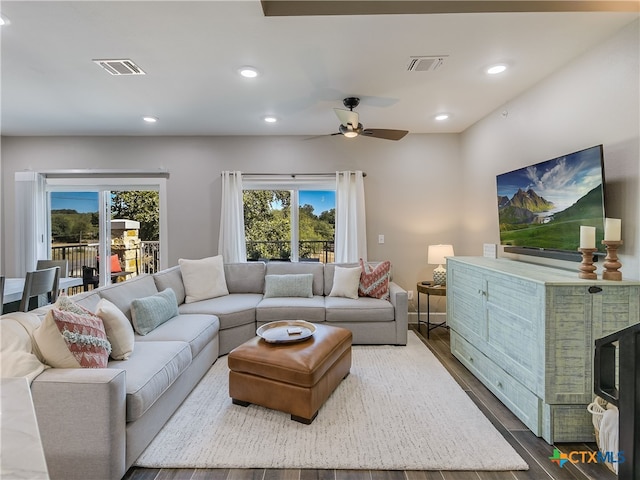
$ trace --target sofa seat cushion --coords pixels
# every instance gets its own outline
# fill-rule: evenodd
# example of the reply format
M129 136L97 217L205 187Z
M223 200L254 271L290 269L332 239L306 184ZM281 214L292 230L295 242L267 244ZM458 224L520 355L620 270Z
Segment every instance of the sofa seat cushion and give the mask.
M394 321L395 317L393 305L389 301L367 297L361 297L357 299L352 299L340 297L326 297L325 301L326 311L326 321L331 322L381 322Z
M202 350L205 346L215 338L219 331L219 321L217 317L213 315L201 314L180 314L172 318L144 336L139 335L135 335L136 346L142 342L171 341L181 341L189 344L192 358L195 358Z
M311 322L323 322L325 319L325 298L322 296L315 296L311 298L295 297L287 297L265 298L258 305L256 309L256 320L260 323L282 320L305 320Z
M190 365L192 358L189 344L185 342L172 341L155 342L145 341L136 343L134 351L127 361L110 361L108 367L125 370L126 384L126 421L131 422L139 419Z
M220 323L220 331L239 326L255 323L256 318L255 309L262 299L262 294L255 294L247 293L245 294L232 294L225 296L182 305L179 306L179 314L212 314L218 316Z

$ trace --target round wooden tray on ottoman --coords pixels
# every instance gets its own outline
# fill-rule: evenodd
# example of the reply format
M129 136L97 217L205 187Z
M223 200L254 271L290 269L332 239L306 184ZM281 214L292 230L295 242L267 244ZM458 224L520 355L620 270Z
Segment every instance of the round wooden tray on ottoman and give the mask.
M229 394L235 404L246 406L252 403L291 414L292 420L310 424L316 416L319 409L339 384L349 374L351 363L352 332L347 329L314 323L315 330L307 339L298 342L270 343L260 337L256 337L235 348L228 354L229 376Z

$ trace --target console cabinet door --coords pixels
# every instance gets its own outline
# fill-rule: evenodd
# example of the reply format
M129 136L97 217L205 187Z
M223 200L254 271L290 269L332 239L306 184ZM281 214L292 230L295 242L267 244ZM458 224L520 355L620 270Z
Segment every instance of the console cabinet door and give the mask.
M591 286L580 285L556 286L548 289L546 333L546 380L544 402L551 404L589 404L593 398L593 361L595 340L640 321L639 305L640 299L640 287L620 284Z
M485 281L483 273L475 267L456 263L448 266L447 295L447 324L472 343L476 341L482 344L486 339L487 325L484 304Z

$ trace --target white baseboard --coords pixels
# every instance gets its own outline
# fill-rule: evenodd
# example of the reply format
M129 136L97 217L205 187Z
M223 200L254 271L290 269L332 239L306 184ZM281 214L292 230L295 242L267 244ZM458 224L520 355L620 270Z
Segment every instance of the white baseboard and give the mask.
M429 314L431 323L440 323L446 320L446 312L433 312ZM413 324L418 324L417 316L417 312L408 312L408 323ZM427 313L421 310L420 314L422 322L426 322L427 318Z

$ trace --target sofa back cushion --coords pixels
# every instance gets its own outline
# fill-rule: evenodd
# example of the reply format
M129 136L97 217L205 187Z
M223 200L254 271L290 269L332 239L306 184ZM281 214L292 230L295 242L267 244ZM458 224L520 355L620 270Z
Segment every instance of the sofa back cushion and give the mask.
M180 305L184 303L186 295L181 272L181 267L178 265L173 267L160 271L152 275L154 279L158 291L162 291L170 287L174 291L178 305Z
M264 290L265 264L262 262L245 262L241 263L229 263L224 265L225 276L228 290L230 294L237 293L249 293L262 294Z
M270 262L266 264L266 275L300 274L309 273L313 274L313 295L318 295L322 296L324 293L324 264L312 262Z
M106 286L99 289L100 297L108 300L115 305L126 315L129 320L132 320L131 313L131 304L134 299L151 296L159 292L152 276L147 274L143 274L126 281Z
M348 268L359 267L359 263L355 262L356 263L329 263L325 264L324 269L324 295L328 297L331 291L332 292L334 275L336 266Z
M75 303L93 312L95 312L97 308L98 304L102 297L100 297L99 290L95 289L90 291L76 294L70 297Z

